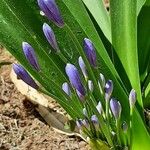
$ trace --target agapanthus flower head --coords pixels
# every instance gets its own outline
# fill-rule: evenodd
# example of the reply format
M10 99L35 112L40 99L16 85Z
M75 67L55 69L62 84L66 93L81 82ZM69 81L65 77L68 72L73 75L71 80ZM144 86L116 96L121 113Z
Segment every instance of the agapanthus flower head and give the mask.
M133 89L130 91L129 98L130 107L133 107L135 104L137 97L136 99L137 95L136 97L136 91Z
M108 100L109 100L112 94L113 90L113 84L112 80L108 80L105 86L105 99Z
M96 107L96 108L101 115L103 111L102 103L99 101Z
M26 42L23 42L22 44L22 48L25 56L28 61L31 65L32 67L38 71L40 71L40 69L37 59L36 55L32 46Z
M97 66L96 61L96 52L93 44L92 41L88 40L90 39L85 38L84 41L84 50L90 64L94 67L96 67Z
M88 78L86 65L85 64L81 56L80 56L78 60L79 65L81 69L85 79L87 79Z
M100 74L100 79L102 84L102 88L104 88L106 83L104 75L101 73Z
M49 43L56 52L59 50L59 49L56 39L55 35L52 29L48 24L44 23L43 26L43 31L46 38Z
M93 82L90 80L88 80L88 87L91 92L93 92L94 88Z
M23 80L24 82L30 86L35 89L39 89L39 87L32 78L22 66L18 64L13 64L13 69L19 79Z
M113 98L110 100L110 106L113 116L114 114L115 119L119 119L120 117L122 108L120 102Z
M38 0L38 4L40 8L45 14L49 20L53 21L58 27L62 27L64 26L64 22L61 15L57 5L55 1L56 0Z
M68 83L66 82L62 84L62 88L63 90L67 95L71 96L71 91Z
M77 69L74 65L68 63L66 66L65 70L67 75L69 78L70 82L75 89L82 95L85 96L85 90L83 85L81 81L79 73Z

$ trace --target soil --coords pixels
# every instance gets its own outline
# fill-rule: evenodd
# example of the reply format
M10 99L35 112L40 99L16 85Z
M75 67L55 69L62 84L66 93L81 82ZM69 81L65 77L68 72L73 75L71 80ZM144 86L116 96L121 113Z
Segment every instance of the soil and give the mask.
M33 105L19 92L11 81L9 74L10 76L11 65L5 65L0 68L0 150L59 150L87 150L89 149L88 145L84 141L77 137L70 137L66 135L61 134L52 129L50 126L48 126L35 109ZM0 61L8 62L14 62L15 60L6 50L2 49L0 49Z

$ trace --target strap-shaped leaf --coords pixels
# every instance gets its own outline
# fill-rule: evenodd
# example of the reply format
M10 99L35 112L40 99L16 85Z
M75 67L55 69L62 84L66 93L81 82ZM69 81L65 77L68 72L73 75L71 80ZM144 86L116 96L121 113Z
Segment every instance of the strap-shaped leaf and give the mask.
M150 6L144 6L141 11L138 17L138 34L137 32L138 38L138 51L140 72L141 80L143 81L147 75L148 71L149 64L150 60Z
M143 107L141 96L140 84L139 71L138 63L137 46L137 36L136 29L137 31L136 7L136 1L131 1L133 0L126 1L112 0L111 3L111 17L112 39L112 43L117 54L127 74L131 84L133 88L137 91L138 95L138 101L140 106Z
M146 0L137 0L137 16L139 14L141 9L144 4L145 4Z
M111 31L110 18L108 13L105 7L104 6L104 2L101 0L82 0L86 6L89 10L89 11L93 16L101 29L104 34L109 41L111 42Z
M112 34L112 43L116 52L118 55L127 74L133 88L137 91L138 95L138 101L141 106L143 106L141 96L140 84L139 73L138 63L137 50L137 38L136 34L137 30L136 23L137 22L136 15L136 1L131 0L125 1L115 0L111 0L111 14ZM133 124L132 139L133 137L132 145L132 149L134 150L139 149L140 144L141 145L143 146L145 150L148 150L150 146L149 139L150 141L150 137L144 126L144 125L141 121L139 126L139 121L135 120L139 117L139 114L136 112L133 117ZM140 141L138 141L137 137L141 137L144 138Z

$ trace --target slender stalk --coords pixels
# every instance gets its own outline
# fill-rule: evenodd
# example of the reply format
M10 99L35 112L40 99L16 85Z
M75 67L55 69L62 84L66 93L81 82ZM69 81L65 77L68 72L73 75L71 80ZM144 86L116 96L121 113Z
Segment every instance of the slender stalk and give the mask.
M62 53L60 50L57 54L64 63L67 64L68 60L66 58Z
M116 130L117 138L119 145L121 145L120 134L120 119L117 119L116 122Z

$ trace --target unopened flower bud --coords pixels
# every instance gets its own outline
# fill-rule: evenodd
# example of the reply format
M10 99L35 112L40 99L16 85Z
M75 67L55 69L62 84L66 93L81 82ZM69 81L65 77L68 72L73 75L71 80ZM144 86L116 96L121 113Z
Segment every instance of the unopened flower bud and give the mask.
M106 83L105 80L105 79L104 75L100 73L100 79L102 84L102 88L104 88Z
M25 56L28 61L32 66L32 67L38 71L40 71L40 68L38 63L37 58L35 54L34 50L31 45L26 42L23 42L22 44L22 48Z
M94 67L96 67L97 66L96 61L96 52L93 44L89 39L85 38L84 41L84 50L90 64Z
M71 95L71 91L68 83L66 81L64 84L63 82L62 88L65 93L70 96Z
M21 65L17 64L13 64L13 69L19 79L23 80L24 82L30 86L35 89L38 89L39 87L27 72Z
M96 108L101 115L103 111L103 109L102 104L99 100L97 107L96 105Z
M122 108L120 102L112 98L110 101L110 107L113 114L116 120L120 118Z
M108 101L110 98L112 94L113 90L113 84L112 80L108 80L105 86L105 99Z
M56 40L55 35L52 29L48 24L44 23L43 26L43 31L46 38L49 43L56 52L59 50L58 45Z
M129 99L130 107L133 107L135 104L137 98L136 97L136 93L134 89L132 89L129 95Z
M86 116L88 116L86 108L83 108L83 114Z
M93 82L90 80L88 80L88 87L91 92L93 92L94 86L93 87Z
M64 22L62 18L59 10L55 1L56 0L38 0L38 4L40 8L45 14L49 20L53 21L58 27L62 27L64 26Z
M66 66L65 71L66 69L66 73L69 78L70 82L75 89L82 95L85 96L85 90L83 85L82 84L79 73L77 69L74 65L68 63Z
M80 128L82 127L83 123L82 124L82 119L78 119L76 122L77 127Z
M98 124L98 119L96 115L92 115L91 117L91 121L95 124Z
M81 56L80 56L78 60L79 65L81 69L85 79L87 79L88 78L86 65L85 64Z

